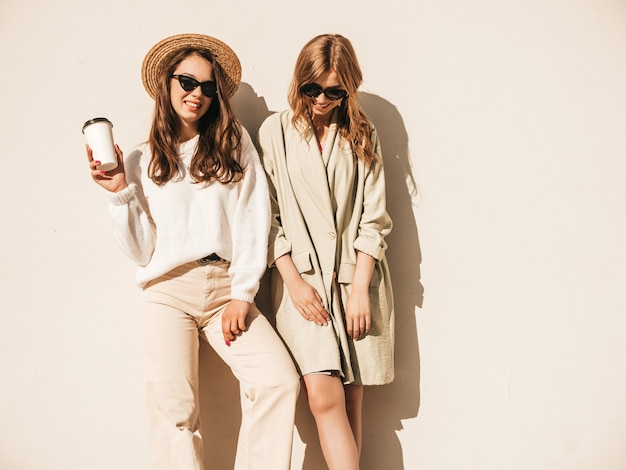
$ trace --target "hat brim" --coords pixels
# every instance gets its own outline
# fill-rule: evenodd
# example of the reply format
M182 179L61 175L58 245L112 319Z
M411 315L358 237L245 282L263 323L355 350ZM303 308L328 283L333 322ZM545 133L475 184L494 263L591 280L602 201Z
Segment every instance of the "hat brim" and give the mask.
M179 34L164 39L155 44L145 56L142 66L142 82L148 94L154 99L159 89L159 83L165 64L171 55L184 49L193 48L207 50L219 64L224 73L223 91L229 98L233 96L239 86L241 79L241 64L236 54L227 44L213 37L200 34Z

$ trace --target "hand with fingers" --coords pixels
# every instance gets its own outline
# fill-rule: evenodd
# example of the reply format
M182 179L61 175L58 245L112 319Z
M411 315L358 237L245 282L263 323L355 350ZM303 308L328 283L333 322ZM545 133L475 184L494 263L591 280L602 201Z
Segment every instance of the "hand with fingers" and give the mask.
M246 331L246 317L250 310L250 303L237 300L231 300L226 307L222 316L222 330L226 346L228 346Z
M300 314L308 321L312 321L321 326L326 326L330 320L330 316L324 307L322 299L320 295L315 288L306 282L306 281L299 276L289 284L287 286L292 302Z
M353 290L349 296L346 305L346 316L345 320L347 333L354 340L359 340L363 338L369 333L371 325L371 316L369 292L365 289L355 289L353 285Z
M91 148L86 143L86 151L91 171L91 176L94 181L105 189L111 192L118 192L124 189L128 186L124 170L123 157L123 153L117 144L114 146L118 161L118 165L115 169L108 171L101 171L97 168L100 162L93 159L93 153Z

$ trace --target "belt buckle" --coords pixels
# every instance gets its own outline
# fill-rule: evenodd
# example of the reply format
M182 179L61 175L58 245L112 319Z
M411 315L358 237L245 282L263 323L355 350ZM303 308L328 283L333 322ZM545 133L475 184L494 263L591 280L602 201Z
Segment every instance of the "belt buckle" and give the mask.
M202 258L197 260L196 262L201 266L209 264L220 261L225 261L215 253L211 253L211 254Z

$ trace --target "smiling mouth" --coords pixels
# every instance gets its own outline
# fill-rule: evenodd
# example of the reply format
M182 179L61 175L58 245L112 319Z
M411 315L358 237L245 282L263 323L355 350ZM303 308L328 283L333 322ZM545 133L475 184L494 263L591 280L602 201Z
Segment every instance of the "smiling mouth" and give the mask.
M331 103L322 104L316 103L314 103L314 106L317 108L326 109Z
M194 109L198 109L202 106L198 103L190 102L189 101L185 101L185 104Z

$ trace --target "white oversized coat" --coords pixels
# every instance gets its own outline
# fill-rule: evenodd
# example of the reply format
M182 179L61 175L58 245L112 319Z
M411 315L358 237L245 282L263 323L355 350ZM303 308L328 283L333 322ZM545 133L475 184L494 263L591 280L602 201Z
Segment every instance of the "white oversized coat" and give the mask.
M393 226L386 210L385 186L382 159L368 168L354 157L350 147L338 132L334 115L323 155L319 150L315 136L304 138L292 124L290 110L269 116L260 128L259 137L263 164L268 177L272 207L272 221L267 262L271 269L273 307L276 314L276 327L289 349L302 375L324 371L340 371L344 382L368 385L384 384L392 381L394 373L394 324L393 297L385 252L386 248L385 237ZM354 341L347 336L344 321L344 309L355 269L357 249L377 259L370 286L371 331L363 340ZM305 320L296 310L274 264L274 260L289 252L302 278L318 291L333 321L327 327ZM374 129L371 137L375 150L380 157L379 139Z

